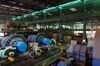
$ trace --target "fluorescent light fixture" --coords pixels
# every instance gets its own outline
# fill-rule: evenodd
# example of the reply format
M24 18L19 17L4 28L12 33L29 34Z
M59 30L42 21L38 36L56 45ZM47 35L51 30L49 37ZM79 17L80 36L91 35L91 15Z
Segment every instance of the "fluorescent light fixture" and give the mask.
M26 10L22 8L21 8L20 10Z
M10 8L11 6L6 5L2 5L0 6Z
M15 4L16 4L16 2L10 1L10 3Z
M4 36L4 33L0 33L0 36Z
M21 8L15 7L11 7L14 9L19 9Z
M77 11L77 9L75 8L70 8L71 11Z
M29 14L25 14L24 17L27 17L28 15Z

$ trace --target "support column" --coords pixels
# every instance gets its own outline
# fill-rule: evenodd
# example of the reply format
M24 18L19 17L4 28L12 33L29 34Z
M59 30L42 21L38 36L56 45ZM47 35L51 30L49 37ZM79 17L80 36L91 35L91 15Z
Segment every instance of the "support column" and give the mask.
M92 66L100 66L100 29L97 29L96 32L94 40L93 55L93 62Z
M86 21L84 19L83 24L83 35L84 39L87 39L86 30Z
M44 13L44 20L45 22L44 21L45 25L44 34L45 32L47 28L46 24L47 26L46 21L46 13Z
M60 7L60 16L59 27L59 40L62 40L62 9Z

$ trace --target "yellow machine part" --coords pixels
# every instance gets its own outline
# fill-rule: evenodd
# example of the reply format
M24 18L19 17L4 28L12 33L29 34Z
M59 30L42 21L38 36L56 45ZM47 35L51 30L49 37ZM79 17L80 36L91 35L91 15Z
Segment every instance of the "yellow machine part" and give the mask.
M16 60L14 58L10 57L8 57L8 59L10 62L14 62Z

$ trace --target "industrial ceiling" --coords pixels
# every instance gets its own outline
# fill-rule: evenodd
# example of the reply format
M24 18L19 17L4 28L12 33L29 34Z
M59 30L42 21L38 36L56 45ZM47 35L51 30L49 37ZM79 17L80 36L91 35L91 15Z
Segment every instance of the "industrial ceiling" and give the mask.
M60 4L61 4L72 1L73 0L0 0L0 14L11 15L21 15L27 13L29 13L33 11L36 11L51 7L56 6Z
M25 21L23 22L27 21L27 22L39 20L42 21L40 20L45 20L45 14L46 16L46 20L55 18L57 20L56 18L61 19L58 21L65 19L69 19L73 20L71 19L73 16L75 20L77 17L79 21L79 19L81 19L85 20L83 19L86 18L84 19L92 17L100 16L100 12L99 14L100 8L99 10L100 4L100 0L94 0L96 1L88 0L75 0L77 1L72 1L67 3L61 4L57 6L55 6L48 8L36 11L32 11L34 12L28 14L24 14L24 15L12 18L15 22L16 20L19 21ZM84 15L82 14L85 13ZM70 19L69 16L71 17Z
M27 14L38 11L45 9L49 9L48 8L57 6L61 4L68 3L76 0L0 0L0 15L4 15L5 18L2 18L4 19L8 18L7 19L12 16L21 16L25 14ZM63 17L65 14L65 16L69 14L70 14L74 13L70 11L70 9L68 10L69 9L65 10L67 9L63 10ZM54 12L54 14L55 15L52 15L53 13L48 13L49 16L47 16L48 18L54 16L56 16L54 17L58 16L59 18L59 10L58 12ZM91 6L95 6L97 4L91 4L93 5L90 4L86 4L90 7L86 9L88 9L98 14L96 11L97 11L95 8L95 12L91 7ZM83 7L78 7L76 12L75 13L80 13L84 12L84 11ZM43 14L41 17L41 15L37 18L43 19L44 18ZM95 1L100 1L98 0L94 1L93 2L93 3L97 2L95 3L100 3ZM88 3L90 1L92 2L92 0L89 0L89 1L87 0ZM3 16L0 16L0 19L2 19L1 17Z

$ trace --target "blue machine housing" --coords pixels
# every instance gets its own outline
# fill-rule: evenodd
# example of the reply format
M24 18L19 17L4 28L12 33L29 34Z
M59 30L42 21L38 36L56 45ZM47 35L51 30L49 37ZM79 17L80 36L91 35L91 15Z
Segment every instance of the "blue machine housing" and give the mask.
M43 34L39 34L37 35L31 35L28 37L28 41L31 42L36 42L40 44L40 45L44 45L49 46L51 44L51 40L47 38L45 38Z
M12 54L16 54L17 51L17 54L22 54L28 51L28 46L26 38L24 38L24 36L20 34L12 34L12 35L4 37L1 41L1 45L2 49L0 51L0 58L7 58L12 52Z
M51 40L47 38L43 38L42 43L40 44L48 46L51 44Z
M22 53L26 52L28 47L26 43L22 42L17 42L16 46L16 50L21 53Z
M28 42L36 42L36 37L38 36L34 35L30 35L29 37L28 35Z
M27 51L28 46L27 41L24 37L23 35L19 34L12 34L12 35L5 37L2 39L1 44L3 48L7 46L12 46L16 47L16 50L21 53L23 53Z

